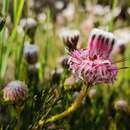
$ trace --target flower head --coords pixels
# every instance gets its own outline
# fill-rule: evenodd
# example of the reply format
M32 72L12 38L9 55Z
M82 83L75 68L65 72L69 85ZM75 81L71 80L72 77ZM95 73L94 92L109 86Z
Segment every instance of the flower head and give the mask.
M69 50L70 51L76 50L77 48L77 46L80 34L78 30L72 30L66 29L62 31L61 34L60 34L63 39L64 43Z
M38 60L38 53L39 49L38 49L37 45L33 44L25 43L24 48L24 56L28 64L35 64Z
M88 49L75 50L70 53L69 61L68 61L70 68L74 74L75 75L86 82L93 83L91 84L100 83L113 83L116 78L117 74L117 67L113 61L112 60L110 55L114 44L115 43L115 39L112 33L106 32L98 29L94 29L91 33L89 39L88 45Z
M129 42L130 42L130 30L129 30L126 28L122 29L119 29L114 31L114 35L117 37L117 41L115 45L114 46L112 53L113 55L118 54L122 55L123 56L124 55Z
M23 19L20 21L20 26L24 28L25 28L26 25L28 28L35 28L37 24L36 20L30 17L31 18Z
M20 26L25 30L26 30L27 35L30 37L32 43L33 41L34 43L35 31L36 33L37 24L36 20L30 17L26 19L22 19L20 22Z
M63 10L62 14L65 18L66 20L70 22L71 21L74 19L75 15L75 7L73 3L69 3L71 4L68 4L67 8Z
M13 81L9 83L8 83L6 87L5 87L3 91L4 93L4 95L3 96L6 101L10 101L16 103L18 103L20 101L24 101L26 99L28 90L27 89L26 85L22 82L20 81Z
M117 41L117 42L114 47L112 53L113 55L117 54L124 55L127 47L128 42L124 41L126 40L120 39L118 40Z
M117 100L115 103L115 105L114 105L116 110L125 111L127 110L128 106L128 105L127 101L126 101L122 99L121 100Z

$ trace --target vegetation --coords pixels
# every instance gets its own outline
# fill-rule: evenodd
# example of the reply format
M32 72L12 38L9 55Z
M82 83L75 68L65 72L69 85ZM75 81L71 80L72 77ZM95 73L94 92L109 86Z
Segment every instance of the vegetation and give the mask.
M130 128L130 81L130 71L129 67L130 61L130 53L129 49L130 35L130 7L129 0L124 1L110 0L112 1L100 0L75 0L71 1L67 0L27 0L29 1L21 0L4 0L0 2L0 98L0 130L35 130L33 129L41 130L90 130L129 130ZM70 39L65 39L64 35L71 36L77 36L76 48L81 49L87 47L90 32L94 28L98 28L113 33L116 39L116 42L113 48L112 53L113 60L119 68L117 78L112 84L97 84L89 86L88 89L82 80L75 78L70 69L68 63L68 57L72 49L76 49L74 45L70 48ZM69 43L69 48L67 43Z

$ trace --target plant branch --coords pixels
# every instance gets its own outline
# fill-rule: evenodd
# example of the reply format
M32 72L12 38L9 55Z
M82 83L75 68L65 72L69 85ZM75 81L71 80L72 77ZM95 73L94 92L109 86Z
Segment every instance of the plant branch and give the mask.
M36 125L31 129L34 130L41 128L46 124L54 122L57 120L58 120L62 119L76 111L82 104L82 102L87 93L90 86L90 84L86 86L83 86L77 98L76 99L71 105L68 109L63 112L59 114L57 114L47 119L43 119L39 120L40 121L36 124L38 125Z

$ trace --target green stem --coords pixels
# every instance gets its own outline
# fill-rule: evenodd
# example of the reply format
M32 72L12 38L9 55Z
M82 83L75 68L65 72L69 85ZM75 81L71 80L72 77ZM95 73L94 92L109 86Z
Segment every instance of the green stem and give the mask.
M50 14L50 10L46 10L48 11L47 14L47 22L46 20L47 24L47 33L46 31L47 35L46 42L45 46L44 55L45 66L46 66L48 59L48 54L49 40L49 35L50 33L48 29L49 28L50 18L51 17Z
M4 17L6 17L8 13L9 5L9 0L3 0L3 4L2 13Z
M5 38L4 40L5 36L4 38L5 29L4 27L0 33L0 41L1 39L0 44L0 83L1 83L3 79L2 78L2 74L4 63L3 65L4 61L3 63L5 53L4 50L4 46ZM7 17L9 5L9 0L3 0L2 16L3 14L4 18L5 20L6 15Z
M14 40L16 36L17 26L19 23L22 12L22 11L24 4L24 0L20 0L18 7L18 8L17 12L14 12L14 16L15 18L14 23L14 27L11 34L11 38ZM16 6L14 10L15 10L17 6L14 4L18 4L17 3L13 4ZM14 1L15 3L15 0Z
M117 2L117 0L113 0L112 5L112 16L111 20L109 24L109 31L112 32L113 31L113 27L114 17L114 12L117 5L118 0Z
M15 107L16 113L17 124L16 125L14 129L15 130L20 130L20 128L21 122L20 117L22 110L22 108L16 105Z
M22 40L22 45L21 45L19 50L18 51L16 56L19 56L17 57L16 58L16 67L15 78L18 79L19 79L20 75L21 68L21 64L23 55L24 44L26 35L25 37L25 34ZM25 30L25 32L26 32L26 31Z
M47 119L43 119L39 120L38 124L32 129L35 130L43 127L45 124L54 122L61 119L66 118L64 117L68 116L77 110L82 104L82 102L87 93L90 86L91 85L86 85L88 86L83 86L78 97L76 99L71 105L68 109L63 112L59 114L57 114Z
M13 22L15 23L16 16L17 12L17 0L13 0Z

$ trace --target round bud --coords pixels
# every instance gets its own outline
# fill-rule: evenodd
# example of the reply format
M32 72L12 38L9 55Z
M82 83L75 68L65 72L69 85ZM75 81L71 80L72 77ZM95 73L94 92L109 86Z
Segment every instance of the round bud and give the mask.
M52 85L55 85L60 83L61 76L63 72L63 69L56 69L56 70L52 72L52 77L51 81Z
M94 22L93 17L89 17L91 18L88 18L82 21L80 27L81 33L86 37L88 37L89 33L92 29L94 25L94 24L93 20Z
M26 30L28 35L33 43L34 40L35 32L36 32L37 24L36 20L32 18L28 18L26 19L22 19L20 22L21 27L22 27Z
M123 44L122 43L119 47L119 54L124 55L126 48L127 47Z
M69 22L73 20L74 20L75 16L75 9L76 11L74 4L70 3L69 3L66 8L62 11L62 14L67 21Z
M118 39L113 49L112 54L117 54L117 53L121 55L124 55L127 47L128 41L125 39Z
M37 24L38 23L34 20L36 19L31 18L27 18L27 22L26 20L27 24L27 27L31 29L31 28L35 28Z
M26 43L25 42L24 49L24 56L28 64L35 64L38 60L38 49L37 45Z
M128 107L128 105L126 101L122 99L115 102L115 109L121 111L126 111Z
M38 22L41 23L41 24L45 22L47 16L43 13L39 13L41 14L38 14Z
M28 90L27 87L23 82L19 81L11 81L11 82L7 84L3 90L3 97L5 101L10 101L14 103L18 103L25 100L27 97Z
M57 10L62 10L64 7L64 1L56 1L54 5Z

